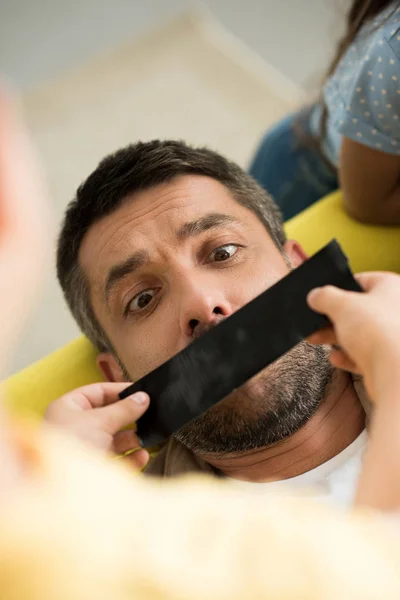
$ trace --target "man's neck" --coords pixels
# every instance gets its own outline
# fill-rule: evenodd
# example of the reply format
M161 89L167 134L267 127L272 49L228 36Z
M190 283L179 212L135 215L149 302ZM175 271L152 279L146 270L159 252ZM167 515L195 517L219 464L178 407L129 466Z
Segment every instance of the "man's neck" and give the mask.
M201 456L205 461L228 477L251 482L260 482L284 480L300 475L315 468L336 456L347 447L358 437L365 427L365 413L353 385L351 377L345 373L337 371L334 375L328 394L316 412L302 428L290 437L272 446L242 454L238 456L214 457L210 455Z

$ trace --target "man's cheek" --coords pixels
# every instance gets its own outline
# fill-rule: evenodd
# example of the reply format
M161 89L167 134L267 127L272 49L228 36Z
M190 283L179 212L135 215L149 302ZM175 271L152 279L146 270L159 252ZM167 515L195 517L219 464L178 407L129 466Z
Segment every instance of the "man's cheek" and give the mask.
M242 284L242 290L246 290L246 294L244 294L246 298L242 303L242 307L245 303L246 304L274 285L278 281L284 276L280 274L276 273L271 274L271 273L266 274L261 272L254 275L248 283L246 288Z
M155 336L154 344L142 346L138 346L134 348L130 347L124 354L128 357L125 362L127 366L128 372L133 375L134 380L140 379L145 375L158 367L174 355L176 352L172 351L166 344L161 341L160 336Z

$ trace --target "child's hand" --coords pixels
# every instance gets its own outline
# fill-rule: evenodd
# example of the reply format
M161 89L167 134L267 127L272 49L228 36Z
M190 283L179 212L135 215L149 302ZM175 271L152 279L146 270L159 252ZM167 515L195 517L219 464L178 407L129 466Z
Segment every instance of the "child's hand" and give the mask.
M368 392L374 401L377 397L377 390L381 394L382 386L400 373L400 276L392 273L376 272L357 275L357 280L366 293L347 292L331 286L327 286L311 291L308 297L308 304L315 311L327 315L333 325L313 334L308 341L314 344L326 344L337 345L341 348L332 350L331 361L334 366L363 375Z
M149 459L149 453L144 449L140 448L140 442L132 428L121 432L121 429L133 424L148 409L149 401L147 394L139 392L119 401L118 394L127 387L129 383L94 383L77 389L64 395L50 404L45 415L45 420L53 425L61 427L87 443L104 451L122 454L137 450L125 458L136 468L139 469L145 466Z

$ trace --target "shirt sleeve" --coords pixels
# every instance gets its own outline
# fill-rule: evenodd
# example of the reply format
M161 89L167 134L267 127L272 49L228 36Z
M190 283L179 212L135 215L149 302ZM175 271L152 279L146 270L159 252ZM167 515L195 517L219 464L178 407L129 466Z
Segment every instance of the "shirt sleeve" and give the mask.
M375 38L360 61L358 70L355 75L353 81L349 82L349 91L341 113L336 115L335 129L341 134L366 146L391 154L400 154L400 64L398 56L400 48L400 38L399 31L395 31L392 37L387 38L383 35Z

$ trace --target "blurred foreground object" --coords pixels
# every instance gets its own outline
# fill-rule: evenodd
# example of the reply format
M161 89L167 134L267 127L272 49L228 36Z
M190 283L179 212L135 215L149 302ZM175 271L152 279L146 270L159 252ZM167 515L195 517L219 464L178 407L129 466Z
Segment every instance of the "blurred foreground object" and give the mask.
M2 503L0 553L0 591L3 600L70 600L75 597L90 600L204 600L208 598L229 600L346 599L375 600L383 595L389 600L400 597L400 544L383 518L373 513L345 514L328 510L304 499L242 494L219 481L188 479L168 484L145 480L103 460L69 440L50 431L18 430L18 447L23 456L27 475L24 483L8 501Z

